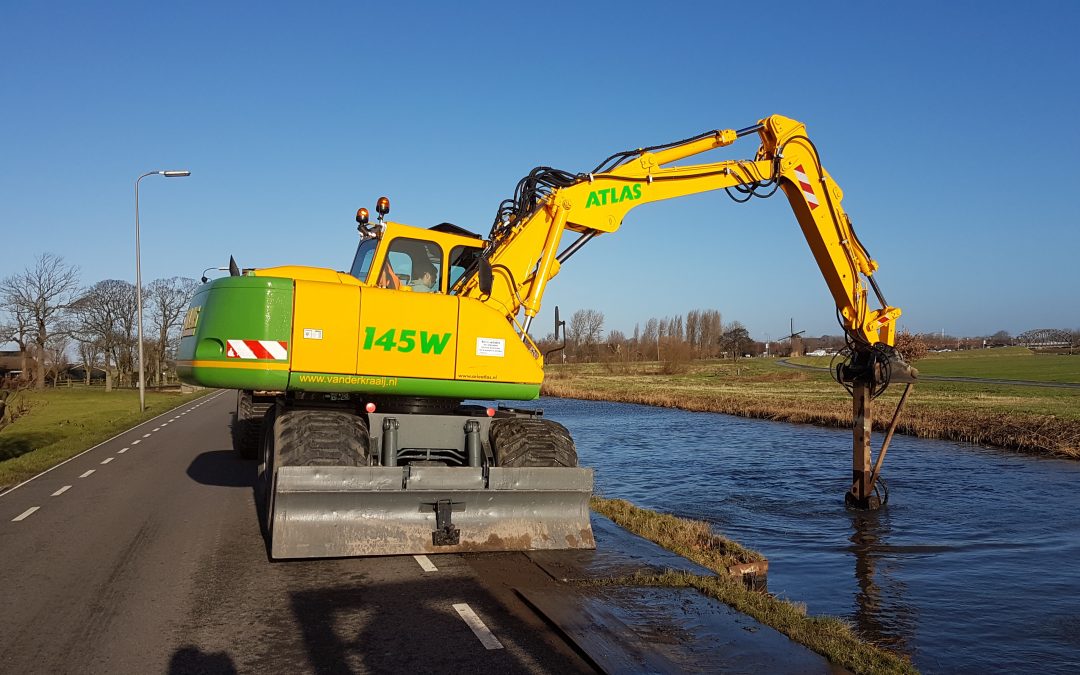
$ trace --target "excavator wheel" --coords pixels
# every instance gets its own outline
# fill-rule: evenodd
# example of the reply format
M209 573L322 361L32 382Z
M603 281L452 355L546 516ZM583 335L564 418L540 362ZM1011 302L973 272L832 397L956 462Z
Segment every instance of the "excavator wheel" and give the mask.
M274 428L277 416L277 407L272 407L263 418L259 438L259 444L260 464L258 469L256 493L256 504L260 518L260 523L269 545L271 538L274 489Z
M274 427L274 436L278 466L369 466L369 433L364 419L347 412L335 410L301 410L284 410L278 415Z
M490 438L496 466L513 468L530 467L578 467L578 458L574 443L567 429L562 425L554 421L537 418L504 418L491 421Z
M368 428L364 419L350 413L336 410L295 410L272 408L263 420L261 438L262 463L260 467L258 492L260 516L269 549L273 547L274 511L277 487L275 477L277 468L287 466L366 466L370 464Z
M232 429L232 439L234 451L243 459L257 459L259 455L259 442L263 419L273 402L254 402L251 391L239 390L237 397L237 404Z

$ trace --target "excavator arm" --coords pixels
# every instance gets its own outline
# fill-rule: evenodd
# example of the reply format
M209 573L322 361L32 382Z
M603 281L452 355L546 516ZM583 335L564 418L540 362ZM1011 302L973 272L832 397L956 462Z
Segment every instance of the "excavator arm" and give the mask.
M878 266L859 241L841 204L843 192L823 167L803 124L776 114L742 130L717 130L669 145L618 153L587 174L569 174L541 166L520 182L514 199L503 202L483 258L493 271L491 289L481 288L481 274L465 275L459 293L499 305L512 322L523 312L525 331L538 312L547 282L557 274L562 263L596 235L617 232L629 210L645 203L724 189L738 201L773 194L778 187L785 193L837 307L843 326L854 342L867 346L894 343L896 322L902 311L886 303L872 276ZM670 166L674 162L732 144L739 138L757 133L761 141L754 160L731 160L702 164ZM560 251L566 230L577 232L578 239ZM867 293L872 290L880 307L870 309Z
M845 501L858 508L875 508L886 501L877 495L881 465L917 371L906 364L894 348L896 324L902 310L887 303L873 277L878 266L856 236L850 219L841 207L843 192L822 165L817 151L801 123L775 114L741 130L716 130L671 144L615 153L590 173L574 174L540 166L519 182L513 198L503 202L477 268L461 278L456 292L501 308L529 346L528 330L540 307L546 285L569 257L596 236L617 231L630 210L642 204L723 189L737 202L773 195L778 189L784 192L829 289L848 340L845 360L836 369L837 380L853 394L853 480ZM871 400L884 391L891 381L908 382L871 469ZM761 143L753 159L673 166L675 162L735 143L739 138L757 133ZM577 239L563 248L562 240L567 230L577 233ZM879 306L872 308L868 297L871 291Z

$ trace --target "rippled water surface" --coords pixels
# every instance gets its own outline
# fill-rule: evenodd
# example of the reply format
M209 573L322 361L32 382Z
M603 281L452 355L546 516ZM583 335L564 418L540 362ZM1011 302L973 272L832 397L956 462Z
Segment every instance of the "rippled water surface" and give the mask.
M907 653L923 672L1080 672L1080 462L1036 458L967 445L897 436L891 445L883 473L891 492L888 507L873 514L845 510L843 499L851 469L851 432L633 405L544 398L539 404L546 416L564 423L575 436L582 465L595 467L599 494L628 499L642 506L711 521L718 530L770 558L769 591L806 604L811 614L826 613L850 619L863 635Z

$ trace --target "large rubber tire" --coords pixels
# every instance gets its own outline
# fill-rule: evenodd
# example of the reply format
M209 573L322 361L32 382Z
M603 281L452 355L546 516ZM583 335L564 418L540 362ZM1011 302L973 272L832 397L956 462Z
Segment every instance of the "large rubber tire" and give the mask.
M232 439L234 451L242 458L248 460L259 458L260 448L260 439L264 416L273 404L272 402L255 402L250 391L239 390L237 397L237 405L232 427Z
M505 467L576 467L578 463L576 448L568 430L562 425L556 422L539 418L504 418L491 421L490 438L496 466Z
M260 464L258 468L256 496L257 507L260 518L260 523L267 540L268 551L271 543L274 494L274 455L274 428L277 416L277 407L272 407L263 418L259 442L260 446Z
M346 412L331 410L291 410L272 407L263 419L260 437L261 459L257 494L260 518L268 550L272 550L273 528L277 468L284 466L364 466L369 464L369 433L364 419Z
M369 466L369 433L364 419L348 412L335 410L285 410L277 416L274 426L274 437L277 453L277 466Z

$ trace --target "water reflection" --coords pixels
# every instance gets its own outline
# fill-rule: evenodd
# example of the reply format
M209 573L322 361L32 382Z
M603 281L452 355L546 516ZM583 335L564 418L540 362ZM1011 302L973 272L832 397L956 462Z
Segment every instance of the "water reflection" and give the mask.
M858 590L855 597L854 621L860 636L903 653L909 653L908 644L916 627L915 610L903 600L907 596L905 584L890 574L890 557L896 555L889 550L888 535L892 532L888 513L882 511L866 512L851 510L850 552L854 555L854 571Z
M1080 489L1080 462L1033 458L995 450L909 437L895 437L885 467L892 497L886 509L871 513L845 510L842 496L849 483L851 432L633 405L549 399L537 406L572 430L583 465L597 468L597 488L604 496L625 498L646 507L711 522L722 533L765 554L770 559L769 590L806 605L809 613L839 616L850 620L863 635L908 654L922 672L1031 672L1080 673L1080 643L1076 637L1080 608Z

